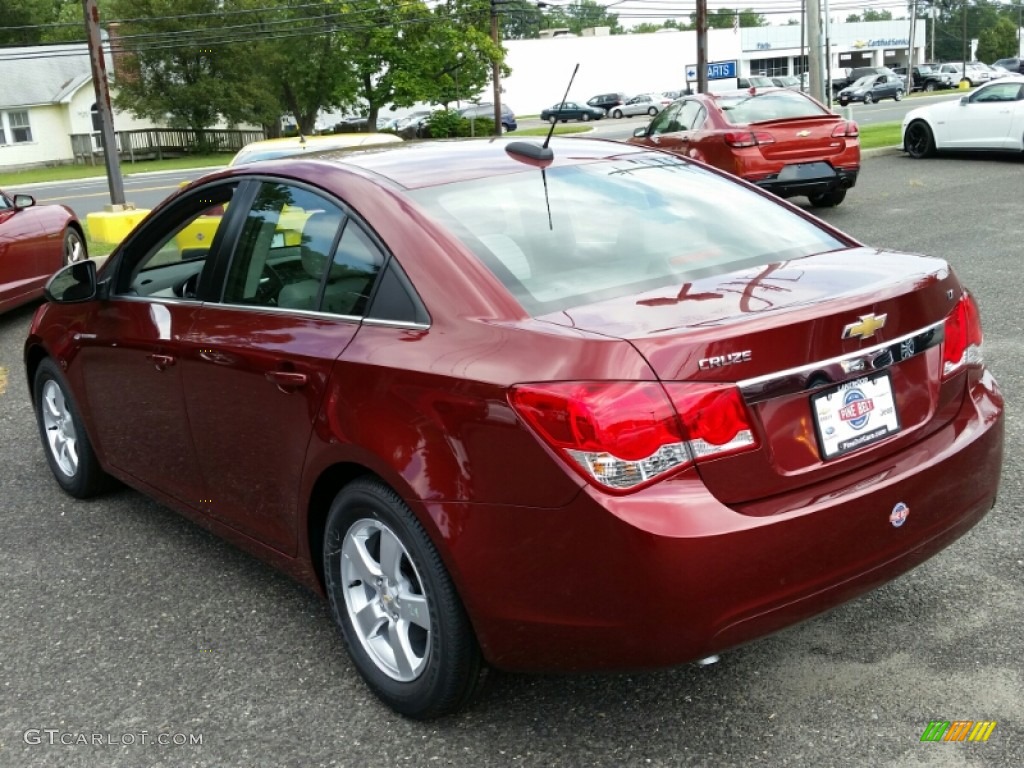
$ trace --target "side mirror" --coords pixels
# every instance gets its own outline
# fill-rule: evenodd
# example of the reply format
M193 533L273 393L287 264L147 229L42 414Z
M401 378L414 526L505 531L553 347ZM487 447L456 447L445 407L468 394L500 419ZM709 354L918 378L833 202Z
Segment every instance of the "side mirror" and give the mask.
M36 202L33 196L26 194L15 194L13 198L13 202L15 209L21 209L34 206Z
M969 96L965 95L960 98L959 102L961 106L966 106L969 102Z
M70 264L61 269L52 276L44 290L44 294L47 300L57 303L78 303L92 300L96 298L98 293L95 261L86 260Z
M645 127L640 127L634 130L633 136L638 138L642 138L646 137L648 130L648 126L643 126Z

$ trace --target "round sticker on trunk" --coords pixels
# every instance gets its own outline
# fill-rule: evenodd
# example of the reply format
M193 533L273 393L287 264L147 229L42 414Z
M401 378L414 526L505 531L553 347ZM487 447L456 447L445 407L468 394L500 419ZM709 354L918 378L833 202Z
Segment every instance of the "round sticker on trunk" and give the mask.
M904 523L909 515L909 508L904 502L899 502L894 507L889 516L889 522L895 527L901 527Z

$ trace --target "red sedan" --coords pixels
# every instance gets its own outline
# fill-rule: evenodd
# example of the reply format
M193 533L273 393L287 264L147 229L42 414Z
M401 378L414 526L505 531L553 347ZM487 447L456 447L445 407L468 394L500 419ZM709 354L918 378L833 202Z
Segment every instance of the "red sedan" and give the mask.
M0 191L0 313L42 296L45 283L62 265L86 259L85 235L72 210L60 205L36 206L34 198L30 195L18 194L10 196Z
M855 122L843 119L807 95L791 89L752 89L744 91L691 95L675 102L644 128L637 130L629 141L635 144L657 148L710 164L784 197L806 195L814 207L831 207L840 204L856 182L860 166L859 130Z
M952 543L988 513L996 498L1003 448L1003 398L984 361L977 303L943 259L869 248L770 195L704 165L611 141L555 138L549 146L500 140L425 143L245 165L219 172L179 192L141 223L98 272L90 260L57 273L29 331L24 358L46 457L58 484L76 498L100 492L111 476L161 501L325 594L358 672L381 698L404 715L425 718L456 710L474 693L483 662L512 670L582 670L657 667L700 659L816 614L903 573Z

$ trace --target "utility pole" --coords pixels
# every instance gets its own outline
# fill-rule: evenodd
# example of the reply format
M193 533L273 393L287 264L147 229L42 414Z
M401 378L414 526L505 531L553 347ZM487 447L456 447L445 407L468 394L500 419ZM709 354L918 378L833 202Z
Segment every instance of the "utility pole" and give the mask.
M809 73L806 60L806 47L805 42L806 38L807 16L806 4L807 0L802 0L800 21L801 29L800 56L800 60L803 65L803 68L800 74L801 80L801 91L806 93L808 89L804 84L805 75L809 83Z
M497 49L496 54L492 61L492 70L494 117L494 135L501 136L503 131L502 120L501 95L501 62L503 57L498 20L498 4L504 4L508 0L490 0L490 11L491 37Z
M830 19L829 0L823 0L824 29L825 35L824 52L825 50L824 63L825 79L823 88L826 99L825 103L831 109L833 98L832 80L830 32Z
M125 198L113 122L105 60L100 36L99 15L96 0L82 0L91 64L91 71L98 113L101 124L101 143L104 153L111 203L114 208L119 210L125 206Z
M824 103L826 97L823 91L824 81L821 52L821 23L820 0L807 0L807 29L808 51L808 64L810 95L817 100Z
M707 37L708 31L707 0L697 0L696 32L697 36L697 93L706 93L708 89L707 70Z
M907 71L907 81L906 92L908 95L913 92L914 81L913 76L913 70L915 63L915 45L916 24L917 16L917 0L912 0L911 5L910 30L909 31Z

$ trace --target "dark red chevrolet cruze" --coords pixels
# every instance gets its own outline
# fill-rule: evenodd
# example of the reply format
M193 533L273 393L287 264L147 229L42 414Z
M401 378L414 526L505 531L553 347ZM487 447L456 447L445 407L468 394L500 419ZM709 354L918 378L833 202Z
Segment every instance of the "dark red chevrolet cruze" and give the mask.
M485 663L513 670L585 670L668 666L705 657L824 611L917 565L970 529L995 503L1003 446L1002 397L984 362L977 305L945 261L867 247L769 194L699 164L648 149L592 140L554 140L549 149L501 139L415 145L247 165L211 175L176 194L148 217L97 272L92 261L73 265L55 275L26 342L25 361L45 452L57 481L73 496L93 495L112 476L176 509L325 594L358 670L378 695L403 714L424 718L455 710L469 700Z

